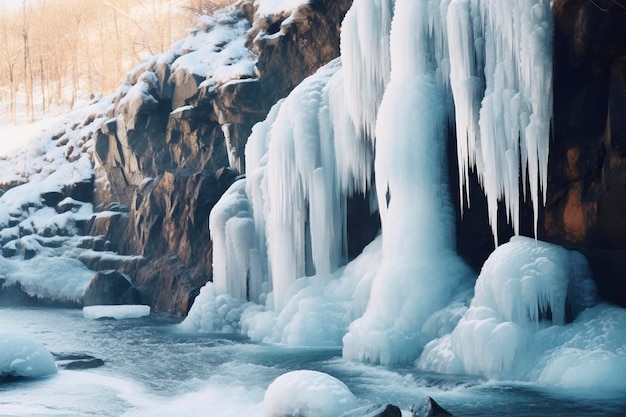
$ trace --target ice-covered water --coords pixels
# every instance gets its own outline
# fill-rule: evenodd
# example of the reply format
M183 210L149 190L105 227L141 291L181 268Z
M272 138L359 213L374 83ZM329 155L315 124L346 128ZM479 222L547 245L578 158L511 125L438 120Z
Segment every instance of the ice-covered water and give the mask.
M253 343L241 337L210 334L194 335L180 333L174 325L178 319L163 315L127 320L86 320L80 310L16 308L0 308L0 331L24 334L41 342L53 353L83 353L103 359L106 365L92 370L74 371L60 369L59 373L48 378L0 383L0 415L5 416L173 416L264 416L263 399L267 388L275 378L291 370L312 370L327 373L346 385L363 405L375 402L392 402L405 409L425 395L430 395L451 412L460 416L490 416L506 414L510 416L619 416L626 410L626 398L598 399L556 390L546 390L530 385L488 382L479 378L423 372L411 367L389 367L373 366L341 359L341 351L337 348L290 348L267 344Z

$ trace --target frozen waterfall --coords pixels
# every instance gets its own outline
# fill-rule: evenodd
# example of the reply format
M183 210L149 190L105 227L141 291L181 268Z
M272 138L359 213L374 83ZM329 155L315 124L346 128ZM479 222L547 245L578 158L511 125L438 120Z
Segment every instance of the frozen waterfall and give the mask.
M548 0L355 0L342 25L341 57L320 69L274 106L265 120L254 127L246 148L246 178L235 183L211 213L211 231L214 241L214 281L203 289L182 326L185 330L241 332L254 340L282 343L293 346L342 346L344 357L374 363L412 363L427 370L476 374L496 378L515 378L549 384L577 385L560 361L548 363L557 352L581 360L578 370L586 371L599 363L625 369L626 357L617 347L626 337L615 324L623 314L595 303L595 291L583 256L533 239L517 238L497 250L483 268L469 307L474 275L455 252L455 214L448 187L447 140L451 127L456 130L461 201L466 197L470 170L476 171L486 195L495 240L498 199L503 201L515 231L519 230L519 201L528 193L536 212L545 195L551 104L551 48L552 24ZM346 265L346 200L356 192L377 196L370 209L380 211L382 232L357 258ZM609 347L598 345L587 327L590 321L607 327ZM602 378L602 366L596 369L595 380Z

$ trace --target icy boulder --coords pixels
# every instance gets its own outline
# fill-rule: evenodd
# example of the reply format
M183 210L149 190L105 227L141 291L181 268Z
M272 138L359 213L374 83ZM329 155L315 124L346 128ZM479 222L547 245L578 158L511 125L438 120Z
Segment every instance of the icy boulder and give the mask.
M26 336L4 333L0 333L0 379L11 377L24 377L29 378L40 377L56 373L57 369L53 357L49 351L39 342Z
M330 375L321 372L308 370L300 370L286 373L275 379L269 386L265 394L263 402L266 417L283 417L287 416L310 417L336 417L358 407L357 399L345 384Z

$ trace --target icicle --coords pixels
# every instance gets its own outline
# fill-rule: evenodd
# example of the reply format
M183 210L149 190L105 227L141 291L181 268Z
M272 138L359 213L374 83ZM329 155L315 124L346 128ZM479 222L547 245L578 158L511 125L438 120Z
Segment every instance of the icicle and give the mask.
M461 199L469 197L468 182L469 169L474 167L487 197L489 217L495 241L497 245L497 200L504 200L507 216L519 234L519 182L523 184L523 192L527 193L525 180L527 170L530 180L529 194L533 204L536 235L540 200L545 201L550 120L552 115L551 77L552 24L548 0L453 0L448 9L447 18L450 53L450 74L452 91L454 96L457 132L457 144Z
M389 80L390 68L389 36L393 14L394 0L356 0L344 18L342 25L341 48L343 63L346 73L351 75L345 79L345 100L347 111L354 124L359 136L375 141L374 133L378 108L382 99L385 88Z
M255 237L250 203L245 192L245 180L241 180L234 183L213 208L209 217L209 227L213 244L213 280L217 294L227 294L235 298L246 299L248 290L248 280L250 268L258 268L250 258L250 252L255 246Z

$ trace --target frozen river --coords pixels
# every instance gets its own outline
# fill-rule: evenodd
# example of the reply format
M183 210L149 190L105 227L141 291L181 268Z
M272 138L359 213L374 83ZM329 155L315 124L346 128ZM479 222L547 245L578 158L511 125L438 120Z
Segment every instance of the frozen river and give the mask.
M176 326L179 319L165 315L153 314L147 318L122 320L86 320L80 310L14 308L0 308L0 330L28 335L42 342L54 354L87 354L104 360L105 365L95 369L75 371L60 369L58 374L47 378L0 383L0 416L263 416L263 399L266 388L279 375L292 370L308 369L325 372L343 381L364 405L371 403L393 403L405 410L428 394L456 416L623 416L626 409L626 399L597 399L555 391L548 391L528 385L494 383L471 377L427 374L411 367L386 368L366 365L342 359L340 349L290 348L275 345L252 343L240 337L219 335L192 335L181 333Z

